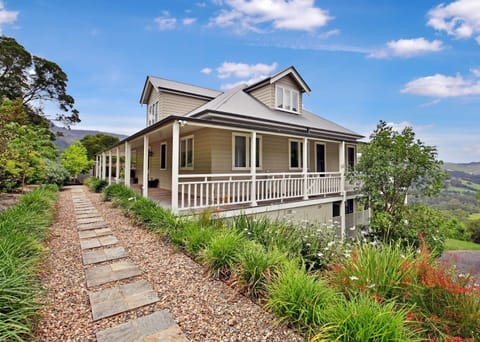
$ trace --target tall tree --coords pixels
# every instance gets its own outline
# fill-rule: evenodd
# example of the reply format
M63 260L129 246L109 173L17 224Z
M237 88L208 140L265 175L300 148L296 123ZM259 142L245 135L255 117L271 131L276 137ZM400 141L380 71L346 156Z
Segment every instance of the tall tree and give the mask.
M441 168L442 162L437 159L437 149L433 146L429 146L415 138L415 133L411 127L407 127L400 132L395 131L391 126L381 120L370 138L370 142L363 147L362 154L356 168L357 172L355 177L362 183L362 192L366 197L373 211L372 228L378 232L381 237L388 238L396 234L395 230L405 224L406 216L407 196L412 195L432 196L438 194L443 186L446 174Z
M34 119L43 118L45 115L39 105L38 107L39 100L56 102L61 112L56 114L55 120L59 121L68 127L72 124L80 122L79 113L74 107L74 98L66 92L68 78L66 74L56 63L40 57L32 55L12 37L0 36L0 103L5 99L14 100L18 98L22 99L22 103L29 109L29 115Z
M93 164L93 162L88 160L87 155L87 151L85 147L78 141L76 141L66 149L62 153L60 158L61 160L61 164L69 171L71 176L75 179L78 179L78 175L89 170L89 169Z
M119 142L119 138L114 136L109 135L100 133L97 134L84 136L80 141L84 146L87 150L87 155L89 160L93 160L96 155L100 152L105 150L109 147Z

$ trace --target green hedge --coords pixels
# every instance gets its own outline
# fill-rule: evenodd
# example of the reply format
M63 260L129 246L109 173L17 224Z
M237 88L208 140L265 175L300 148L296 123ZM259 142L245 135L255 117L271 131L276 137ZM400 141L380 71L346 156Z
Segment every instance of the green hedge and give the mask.
M41 306L42 288L37 274L40 261L44 251L42 244L48 233L48 227L53 223L58 188L54 185L47 185L22 196L17 205L8 209L0 214L0 341L7 341L15 340L22 341L31 338L36 317Z

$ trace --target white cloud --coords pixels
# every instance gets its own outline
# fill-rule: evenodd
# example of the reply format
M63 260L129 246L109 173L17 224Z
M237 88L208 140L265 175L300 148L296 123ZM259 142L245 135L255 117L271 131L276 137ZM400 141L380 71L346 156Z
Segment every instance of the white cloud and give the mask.
M340 34L340 30L338 29L334 29L320 34L319 37L319 38L323 39L327 39L333 36L339 35Z
M442 42L438 40L429 41L422 37L421 38L409 39L401 39L394 41L390 41L387 43L385 48L375 51L369 55L369 57L376 58L386 58L394 56L399 57L407 58L423 54L430 52L437 52L443 50Z
M230 9L223 9L219 15L210 19L210 25L224 27L233 26L238 31L261 31L260 25L270 23L274 29L297 30L311 31L319 27L325 26L329 20L333 19L326 10L316 7L314 0L230 0L219 3L228 5Z
M158 29L162 31L167 30L171 30L175 29L176 25L176 18L171 17L169 12L167 11L163 11L161 16L158 17L153 20L158 24Z
M471 68L470 70L473 75L477 77L480 77L480 68Z
M182 21L184 25L190 25L194 23L197 19L198 18L184 18Z
M219 78L222 79L233 77L240 78L256 78L262 76L267 75L271 73L277 68L278 64L275 62L270 65L261 63L255 64L236 63L230 62L224 62L221 66L216 69Z
M480 45L480 1L476 0L456 0L447 5L443 3L432 9L427 14L429 18L427 25L428 25L439 31L444 31L448 34L458 38L470 38L476 34L476 40Z
M440 97L438 98L455 97L473 95L480 95L480 79L473 71L471 79L466 79L462 76L458 74L455 76L448 76L440 74L436 74L432 76L421 77L407 83L401 91L402 93L406 93L423 96Z
M3 24L7 24L14 23L17 19L17 17L19 13L18 11L8 11L5 7L3 3L4 2L0 0L0 33L2 32L2 27L1 27Z
M207 75L211 74L213 70L210 68L207 67L203 68L200 72L206 75Z

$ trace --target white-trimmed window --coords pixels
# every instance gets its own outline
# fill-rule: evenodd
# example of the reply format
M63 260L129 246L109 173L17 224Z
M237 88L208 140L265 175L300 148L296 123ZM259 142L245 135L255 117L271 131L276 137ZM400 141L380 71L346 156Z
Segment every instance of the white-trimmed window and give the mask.
M192 135L190 136L184 137L180 139L180 168L185 169L193 169L194 141L194 136Z
M298 169L303 167L303 141L299 140L297 140L289 139L289 168L292 169Z
M276 88L276 108L297 113L299 112L299 92L295 90L281 86L277 85Z
M158 113L159 101L157 101L149 105L148 112L148 124L149 126L154 124L154 123L158 122Z
M162 142L160 146L160 169L162 170L166 170L167 168L167 144L166 142Z
M250 151L251 135L242 133L232 133L232 169L244 169L250 167ZM262 168L262 137L257 135L256 138L256 168Z

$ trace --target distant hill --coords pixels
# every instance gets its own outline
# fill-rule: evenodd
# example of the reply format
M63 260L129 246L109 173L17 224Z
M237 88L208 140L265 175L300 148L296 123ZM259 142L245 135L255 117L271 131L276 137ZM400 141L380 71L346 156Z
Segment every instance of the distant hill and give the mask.
M464 163L447 163L449 162L443 164L443 169L448 172L448 179L446 180L444 188L438 197L430 198L421 198L420 201L440 209L453 210L461 209L471 213L474 212L478 212L478 204L475 195L480 189L480 162Z
M468 174L476 175L480 175L480 162L462 163L450 163L446 162L443 166L444 169L450 172L451 171L457 171L462 172Z
M118 137L121 140L125 139L128 136L119 134L104 132L92 130L84 130L68 129L61 127L59 127L52 125L51 130L55 133L61 133L61 135L56 137L55 144L59 150L60 153L74 142L78 140L81 140L84 136L89 135L99 134L100 133Z

